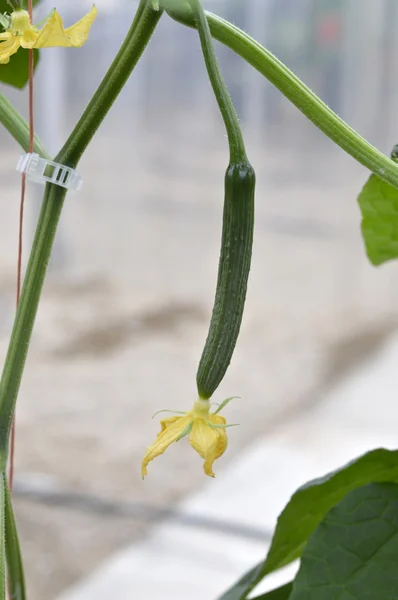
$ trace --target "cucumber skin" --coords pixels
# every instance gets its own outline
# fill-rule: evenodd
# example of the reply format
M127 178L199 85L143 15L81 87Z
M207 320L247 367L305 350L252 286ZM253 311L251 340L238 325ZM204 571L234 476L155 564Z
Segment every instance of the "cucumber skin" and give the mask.
M222 381L231 360L239 333L243 314L252 254L254 218L255 172L249 162L237 164L230 163L225 174L225 192L222 237L216 294L208 335L201 357L196 378L199 396L203 399L209 399Z

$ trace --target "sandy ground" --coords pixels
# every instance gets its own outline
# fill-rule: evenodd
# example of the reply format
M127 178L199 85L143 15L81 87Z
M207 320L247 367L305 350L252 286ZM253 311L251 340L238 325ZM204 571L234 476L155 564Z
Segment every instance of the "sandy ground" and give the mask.
M203 134L209 141L186 152L188 135L181 126L170 149L161 137L148 137L129 162L125 158L125 147L106 130L90 149L80 168L86 182L82 193L68 198L63 214L60 239L45 288L18 403L17 482L15 498L31 600L48 600L89 572L116 549L145 534L152 523L99 510L94 501L83 507L61 493L56 504L45 504L42 490L86 494L114 503L142 503L164 507L203 485L201 459L182 441L149 467L149 476L143 483L140 476L140 458L158 430L157 418L150 419L158 409L188 410L195 397L195 372L207 329L214 294L219 245L224 171L227 159L222 139L216 144L211 131ZM256 239L247 308L238 347L227 375L215 397L215 402L231 395L241 396L225 410L230 422L241 424L230 432L230 449L217 465L216 473L249 443L315 406L323 398L323 392L366 356L375 351L396 326L398 317L395 299L394 265L375 270L364 259L355 196L368 175L343 155L312 152L299 157L294 148L269 152L253 144L250 152L258 174ZM13 167L18 151L10 146L0 156L2 199L0 207L0 356L5 355L13 318L18 182ZM30 242L37 188L29 186L26 244ZM26 488L37 491L36 497L26 496Z

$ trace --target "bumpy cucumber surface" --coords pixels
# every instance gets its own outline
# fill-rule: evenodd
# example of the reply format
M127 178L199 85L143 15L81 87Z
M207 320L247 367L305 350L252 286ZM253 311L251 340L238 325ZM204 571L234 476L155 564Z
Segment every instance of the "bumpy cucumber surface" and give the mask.
M252 253L254 221L255 172L249 162L237 164L230 164L225 174L225 193L221 250L215 301L208 335L197 372L197 386L200 397L204 399L210 398L222 380L229 365L237 340L242 320Z

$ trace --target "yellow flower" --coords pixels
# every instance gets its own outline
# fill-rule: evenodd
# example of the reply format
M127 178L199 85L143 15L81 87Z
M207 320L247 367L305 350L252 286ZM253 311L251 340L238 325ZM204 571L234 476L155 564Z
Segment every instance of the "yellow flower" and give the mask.
M226 428L233 425L227 425L224 417L217 414L232 398L226 399L214 413L210 413L210 401L199 399L195 401L193 409L187 413L179 413L184 416L173 416L161 421L161 430L153 444L147 448L142 464L142 478L147 474L147 464L162 453L173 443L188 435L190 444L204 460L203 468L207 476L215 477L212 468L214 461L224 453L228 444Z
M43 28L39 29L31 24L28 12L24 10L19 10L12 13L9 18L9 26L5 32L0 34L0 64L7 64L11 56L17 52L20 47L24 48L65 47L80 47L87 41L91 26L97 15L97 10L94 5L89 13L79 21L65 30L61 18L55 9L50 14Z

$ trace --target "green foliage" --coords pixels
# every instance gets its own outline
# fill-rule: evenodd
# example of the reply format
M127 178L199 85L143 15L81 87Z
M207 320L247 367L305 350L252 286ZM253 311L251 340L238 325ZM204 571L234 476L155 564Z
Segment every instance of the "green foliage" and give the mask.
M374 174L369 177L358 198L358 202L361 210L362 218L361 229L365 244L367 254L370 261L373 265L379 265L389 260L398 258L398 189L387 183Z
M279 517L272 544L265 562L264 569L265 574L280 568L299 558L308 538L328 511L340 501L347 493L371 482L385 482L398 481L398 451L390 451L379 448L364 455L340 469L308 483L299 489L293 496Z
M269 552L264 563L258 565L250 571L240 580L220 600L240 600L246 598L250 591L268 574L290 563L301 556L308 539L331 508L340 502L347 493L372 482L398 482L398 451L391 451L383 449L379 449L367 453L338 470L310 482L297 490L279 517L277 525Z
M379 176L372 174L369 178L358 197L358 202L361 210L362 218L361 228L368 257L371 263L376 266L398 257L398 189L382 180ZM395 145L391 153L391 158L394 162L398 162L398 145Z
M9 15L12 11L13 10L7 0L0 0L0 13L4 14L6 13ZM23 0L21 4L22 4L22 8L27 10L28 6L28 0ZM33 0L33 6L36 6L42 0Z
M293 584L293 591L289 600L398 600L398 571L397 567L398 545L398 484L372 484L350 492L336 507L331 510L310 538L303 553L300 570Z
M14 11L21 10L22 7L21 0L7 0L8 6Z
M28 59L28 50L20 48L16 54L12 56L10 62L4 65L0 65L0 82L20 89L24 88L27 83L29 78ZM39 59L39 50L34 50L35 60L35 69Z
M287 584L269 592L260 596L253 598L253 600L289 600L292 589L292 583Z
M264 562L261 562L249 571L240 579L226 592L222 596L219 600L244 600L249 592L261 581L264 576L262 573L264 565Z
M20 4L21 8L27 10L28 8L28 0L0 0L0 12L4 13L6 12L10 13L12 10L16 10L18 8L12 9L12 5L14 1L16 5ZM33 0L33 6L35 6L42 0Z
M12 56L10 62L5 65L0 65L0 82L20 89L24 88L28 81L28 50L20 48L16 54ZM0 0L0 13L6 13L10 14L12 10L7 0ZM39 59L39 53L36 49L34 52L35 58L35 69ZM41 0L35 0L33 4L37 4ZM4 29L0 27L0 32Z

